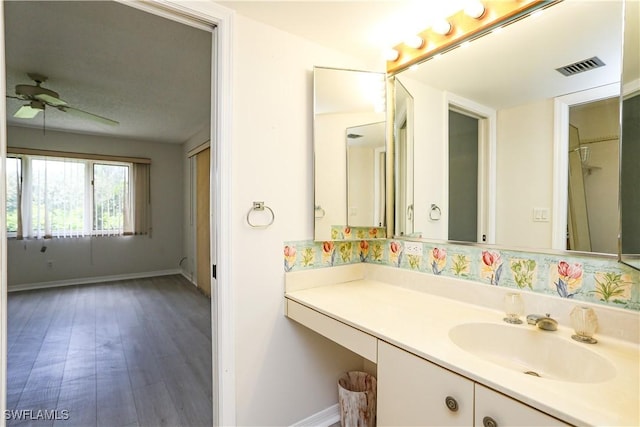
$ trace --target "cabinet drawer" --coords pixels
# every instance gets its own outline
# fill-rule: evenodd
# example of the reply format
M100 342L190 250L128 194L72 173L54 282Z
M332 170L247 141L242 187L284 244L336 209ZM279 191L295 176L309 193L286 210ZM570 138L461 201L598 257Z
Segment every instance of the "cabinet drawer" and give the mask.
M568 426L570 425L524 404L509 397L476 383L475 386L475 400L476 404L474 425L480 427L485 424L485 418L490 417L495 424L488 423L497 427L518 426L537 426L541 427L558 426Z
M378 412L377 416L378 426L471 426L473 421L474 399L474 385L472 381L382 341L378 343Z
M375 363L377 362L377 339L370 335L296 302L287 299L287 316L299 323L363 357Z

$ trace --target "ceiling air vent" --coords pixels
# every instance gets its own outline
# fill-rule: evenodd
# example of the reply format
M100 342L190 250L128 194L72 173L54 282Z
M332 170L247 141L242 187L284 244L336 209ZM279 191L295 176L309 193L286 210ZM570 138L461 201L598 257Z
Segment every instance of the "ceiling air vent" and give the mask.
M565 76L570 76L604 66L605 64L599 57L593 57L558 68L556 70Z

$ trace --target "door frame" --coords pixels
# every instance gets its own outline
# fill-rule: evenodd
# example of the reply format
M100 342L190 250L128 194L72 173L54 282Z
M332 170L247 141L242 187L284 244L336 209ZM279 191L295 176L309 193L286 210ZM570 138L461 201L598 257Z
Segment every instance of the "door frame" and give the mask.
M443 181L444 185L443 194L449 195L449 117L448 113L450 109L478 118L478 133L479 137L478 146L478 200L477 243L495 244L496 232L496 179L497 113L495 109L491 108L450 92L444 92L443 135L444 146L443 155ZM448 230L449 204L448 206L448 197L442 201L442 211L446 213L442 215L443 225L443 230Z
M231 159L232 107L232 50L235 12L212 2L169 0L114 0L124 4L157 15L183 23L196 21L213 29L212 33L211 164L210 178L211 182L211 235L210 240L211 258L216 266L217 278L212 280L212 369L213 417L215 425L236 425L234 326L234 296L231 284L231 205L221 201L231 199ZM7 239L5 227L0 227L0 414L6 410L7 339ZM5 188L5 173L7 140L6 129L6 103L0 103L0 174L0 188ZM0 1L0 92L6 94L4 7ZM6 194L1 189L0 210L6 211ZM5 425L4 417L0 417L0 426Z

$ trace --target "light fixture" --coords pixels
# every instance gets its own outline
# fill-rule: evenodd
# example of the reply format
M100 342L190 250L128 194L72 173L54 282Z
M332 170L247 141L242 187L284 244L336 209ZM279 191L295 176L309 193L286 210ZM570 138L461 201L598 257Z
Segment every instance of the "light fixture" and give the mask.
M400 54L398 50L392 48L385 51L384 56L387 61L391 62L395 61L399 58Z
M447 35L451 32L453 27L452 27L451 23L445 20L441 20L432 25L432 30L437 33L443 35Z
M492 32L498 33L501 27L513 21L515 17L528 16L534 12L561 2L563 0L498 0L494 1L476 0L456 0L457 11L446 17L442 15L429 21L427 29L415 33L411 32L406 34L417 34L417 36L400 43L393 47L396 52L387 55L387 73L395 74L427 59L434 58L439 54L447 51L454 47L459 47L463 42L473 40Z
M45 106L41 101L34 100L27 104L23 105L13 116L17 118L29 119L34 118L39 112L44 110Z
M404 44L410 47L415 49L419 49L424 46L425 42L425 40L421 37L417 35L413 35L415 36L408 37L404 42Z
M465 6L463 10L466 15L470 17L475 19L479 19L483 17L486 11L486 9L481 1L474 0L470 0Z

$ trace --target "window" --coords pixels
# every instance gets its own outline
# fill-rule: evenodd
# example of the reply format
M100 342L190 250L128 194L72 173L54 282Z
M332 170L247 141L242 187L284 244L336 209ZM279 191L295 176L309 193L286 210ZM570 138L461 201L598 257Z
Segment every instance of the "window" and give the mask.
M93 230L104 233L108 233L116 231L123 232L126 224L132 223L127 217L131 211L129 207L129 172L130 168L128 165L108 164L93 164Z
M84 159L77 157L65 157L21 154L7 159L7 229L10 236L21 238L104 236L132 234L148 234L150 222L147 217L140 219L140 211L148 217L148 200L149 164L144 164L141 172L135 163L119 161ZM138 176L137 182L134 186L132 176ZM135 190L146 187L145 191Z
M18 230L18 207L20 203L19 196L21 192L20 188L21 184L21 162L19 158L9 157L6 159L7 181L7 210L6 214L7 230L10 233L15 234Z

